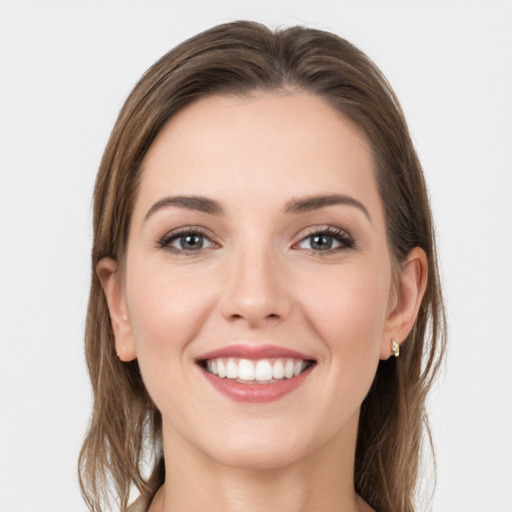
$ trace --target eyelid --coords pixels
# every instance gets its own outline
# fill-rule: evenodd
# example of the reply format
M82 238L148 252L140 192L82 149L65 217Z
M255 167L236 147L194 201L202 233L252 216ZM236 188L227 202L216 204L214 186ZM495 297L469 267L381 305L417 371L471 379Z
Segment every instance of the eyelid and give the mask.
M196 225L189 226L183 226L169 231L156 242L157 247L165 249L173 253L178 254L197 255L205 250L222 247L210 230L202 226ZM355 241L351 234L346 230L333 225L317 225L310 226L300 231L294 238L296 239L291 248L294 249L300 249L299 244L303 242L309 237L322 234L333 238L339 243L338 247L326 249L324 251L312 249L301 249L319 255L327 255L354 248ZM195 250L179 249L170 245L172 241L189 234L198 234L208 239L211 244L209 247L205 247Z
M158 248L165 249L176 254L184 254L191 255L194 253L198 254L205 250L211 249L213 247L220 248L220 244L216 241L210 230L201 226L191 225L189 226L183 226L167 232L164 236L157 240L156 244ZM206 238L211 242L211 246L195 250L179 249L171 246L170 243L182 236L188 235L191 234L197 234Z
M354 248L355 244L355 239L347 230L331 225L317 225L315 226L311 226L303 230L296 235L297 241L293 244L292 249L300 249L299 244L311 236L324 234L333 238L340 243L339 247L334 248L323 251L311 249L302 249L311 252L313 252L317 255L327 255Z

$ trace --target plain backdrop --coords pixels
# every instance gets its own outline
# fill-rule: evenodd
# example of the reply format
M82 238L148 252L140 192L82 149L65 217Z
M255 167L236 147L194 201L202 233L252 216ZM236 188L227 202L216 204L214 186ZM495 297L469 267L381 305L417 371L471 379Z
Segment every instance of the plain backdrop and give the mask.
M433 506L434 512L512 512L512 1L461 2L281 0L251 2L222 0L175 2L138 1L36 2L0 0L0 512L84 512L76 477L76 460L90 412L90 389L83 356L83 328L89 281L91 195L97 166L119 108L138 78L157 58L183 39L218 23L241 18L261 21L274 26L300 23L336 32L366 51L387 75L403 105L429 186L437 226L450 332L448 362L429 403L438 460L438 483Z

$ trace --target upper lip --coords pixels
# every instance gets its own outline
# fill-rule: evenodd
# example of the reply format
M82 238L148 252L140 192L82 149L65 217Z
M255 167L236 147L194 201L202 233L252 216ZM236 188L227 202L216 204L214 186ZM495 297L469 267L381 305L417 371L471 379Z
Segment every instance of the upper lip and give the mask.
M224 357L228 357L253 360L275 358L285 358L300 359L308 361L314 361L314 358L298 351L271 344L261 345L233 344L217 349L213 350L203 354L196 358L196 362Z

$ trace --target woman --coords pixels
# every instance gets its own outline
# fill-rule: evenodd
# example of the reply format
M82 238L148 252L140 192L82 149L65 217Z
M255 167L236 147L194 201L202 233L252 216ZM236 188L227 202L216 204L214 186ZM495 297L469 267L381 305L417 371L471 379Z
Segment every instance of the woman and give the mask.
M80 457L81 489L91 510L103 510L110 492L127 511L132 484L141 496L131 509L155 512L206 510L412 511L423 432L426 424L425 397L438 368L444 343L443 308L437 270L432 222L424 180L399 104L384 77L369 59L349 43L329 33L300 27L274 32L256 23L240 22L217 26L183 43L163 57L140 80L121 111L102 160L95 190L93 268L85 345L95 399L92 420Z

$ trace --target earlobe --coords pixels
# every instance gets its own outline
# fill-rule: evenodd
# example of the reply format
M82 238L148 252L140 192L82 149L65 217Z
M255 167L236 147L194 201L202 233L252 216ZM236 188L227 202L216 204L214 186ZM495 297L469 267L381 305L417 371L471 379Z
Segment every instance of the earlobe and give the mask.
M136 357L136 352L130 320L128 314L125 297L123 283L121 277L118 273L118 266L115 260L108 258L101 259L96 268L96 272L101 283L108 305L113 330L115 339L115 346L118 356L122 361L127 362L134 360Z
M380 359L387 359L393 354L392 341L396 340L400 344L408 335L414 326L423 297L426 289L428 277L428 264L426 255L422 248L416 247L410 251L406 259L401 265L399 277L396 287L394 296L395 298L392 309L388 315L381 344Z

